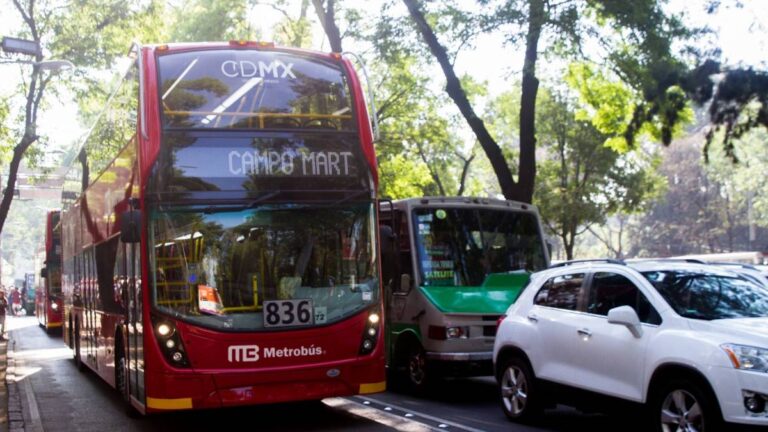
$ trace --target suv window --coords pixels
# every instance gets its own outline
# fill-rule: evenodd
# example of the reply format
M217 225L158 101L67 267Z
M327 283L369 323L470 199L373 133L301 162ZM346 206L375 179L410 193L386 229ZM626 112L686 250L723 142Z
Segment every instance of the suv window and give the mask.
M585 274L582 273L558 276L549 279L542 287L537 294L534 300L534 304L568 310L577 310Z
M636 311L641 322L651 324L661 324L660 316L637 286L626 277L619 274L607 272L596 272L592 279L589 290L587 312L593 314L607 316L609 310L621 306L630 306Z

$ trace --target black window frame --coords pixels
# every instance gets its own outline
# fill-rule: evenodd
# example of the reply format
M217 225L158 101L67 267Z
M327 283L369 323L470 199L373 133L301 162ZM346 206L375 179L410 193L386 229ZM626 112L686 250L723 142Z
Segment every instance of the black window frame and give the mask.
M572 273L561 274L548 278L541 286L533 299L533 305L548 307L561 310L575 312L582 312L585 292L586 283L589 275L587 272L576 272ZM549 292L552 284L556 283L555 280L559 278L564 278L570 276L572 280L580 276L581 280L578 289L578 294L576 297L575 307L572 309L563 307L558 304L552 304L549 296ZM539 302L540 295L543 297L543 301Z
M629 306L633 308L643 324L656 325L660 325L663 321L660 315L646 294L630 277L620 272L608 270L593 271L590 274L584 290L585 301L584 304L584 312L596 316L607 317L609 310L620 306ZM591 309L592 305L595 300L593 296L596 289L596 282L600 274L609 274L623 278L635 289L635 305L629 304L623 300L619 300L620 305L615 302L598 310ZM639 310L643 299L647 308L645 311ZM621 298L626 298L628 293L621 293Z

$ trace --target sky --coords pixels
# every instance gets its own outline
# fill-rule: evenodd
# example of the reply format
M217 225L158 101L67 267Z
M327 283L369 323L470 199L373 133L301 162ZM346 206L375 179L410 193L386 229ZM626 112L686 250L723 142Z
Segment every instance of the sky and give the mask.
M717 32L716 40L722 50L725 63L768 67L768 0L745 0L742 8L722 6L717 14L704 14L704 0L673 0L667 6L672 12L685 14L684 22L699 25L708 25ZM481 80L487 81L490 95L507 89L511 79L519 77L523 56L521 52L515 52L510 46L505 46L500 35L482 36L472 49L462 51L457 58L456 69L459 74L467 73ZM78 141L84 130L78 121L75 103L70 100L58 100L48 97L49 108L40 115L39 131L49 136L54 147L64 148ZM253 23L260 31L266 41L272 39L272 23L279 19L280 15L268 6L261 6L254 14ZM15 65L0 65L0 97L5 97L12 92L23 69ZM0 0L0 31L11 31L20 25L18 13L9 0ZM321 33L320 26L316 25L315 49L328 50L328 43ZM545 64L540 63L539 72L545 74ZM442 75L436 67L435 74L441 78L436 83L442 82Z

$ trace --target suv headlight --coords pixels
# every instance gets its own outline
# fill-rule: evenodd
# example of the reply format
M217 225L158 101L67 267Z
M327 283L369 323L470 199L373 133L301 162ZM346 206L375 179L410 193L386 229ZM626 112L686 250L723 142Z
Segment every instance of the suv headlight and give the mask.
M734 344L724 344L720 346L726 353L736 369L746 370L760 372L768 372L768 349L742 345Z

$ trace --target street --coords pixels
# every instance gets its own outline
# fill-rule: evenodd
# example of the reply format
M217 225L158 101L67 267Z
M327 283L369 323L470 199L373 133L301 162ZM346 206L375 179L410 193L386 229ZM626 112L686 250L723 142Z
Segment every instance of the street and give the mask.
M388 391L377 395L325 399L321 402L308 402L229 409L173 413L137 418L128 417L118 393L91 372L78 373L71 359L72 355L58 334L47 335L38 325L34 317L9 317L8 322L14 349L18 385L25 412L25 431L147 431L227 429L251 425L265 431L332 431L343 430L366 431L394 430L417 431L442 430L471 431L604 431L615 430L618 419L602 415L586 415L565 407L548 411L546 417L533 426L518 425L507 421L497 404L495 383L491 378L453 379L438 383L428 395L417 397Z

